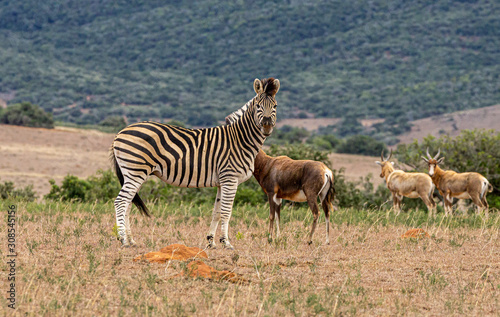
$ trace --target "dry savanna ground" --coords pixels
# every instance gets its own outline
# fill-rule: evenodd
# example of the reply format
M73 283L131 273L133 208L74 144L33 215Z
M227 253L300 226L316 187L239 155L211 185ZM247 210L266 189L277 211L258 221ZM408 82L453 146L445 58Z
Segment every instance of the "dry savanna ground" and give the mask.
M198 206L152 206L153 218L147 218L133 213L131 223L138 244L136 248L121 248L113 234L114 215L111 204L102 205L61 203L34 204L17 202L17 258L16 311L8 309L4 295L0 298L1 310L8 315L52 316L131 315L204 316L282 316L342 315L371 316L375 315L496 316L500 310L500 260L499 217L495 215L482 225L482 217L473 218L478 224L475 229L459 224L473 215L422 222L420 226L432 237L420 239L402 239L401 235L418 223L413 213L401 214L396 222L392 214L378 211L360 213L353 210L338 210L332 218L331 245L324 245L325 231L323 216L311 246L305 244L305 238L310 229L311 217L307 210L287 207L282 211L291 219L282 223L282 234L275 242L269 243L266 236L267 220L255 216L256 208L240 207L230 222L230 234L235 251L221 249L207 250L208 259L201 259L215 269L233 271L249 281L241 283L175 276L187 270L188 262L172 261L163 264L132 261L135 257L174 243L203 248L210 221L210 210L204 210L196 216L191 213ZM0 282L2 291L6 290L8 265L2 260ZM6 226L0 226L0 236L6 236Z

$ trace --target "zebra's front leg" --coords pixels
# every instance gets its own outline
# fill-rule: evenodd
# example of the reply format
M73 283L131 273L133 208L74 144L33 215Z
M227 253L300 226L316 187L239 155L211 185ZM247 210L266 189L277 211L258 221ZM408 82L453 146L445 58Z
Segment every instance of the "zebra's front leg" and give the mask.
M212 220L209 233L207 236L208 245L207 248L215 249L216 247L214 240L215 233L219 223L221 216L221 208L220 210L221 202L221 189L222 188L218 187L217 193L215 201L214 206L212 217Z
M221 229L222 237L219 239L224 248L233 250L235 248L229 243L228 233L229 221L231 216L234 199L237 189L237 181L232 182L228 182L222 185L221 186L221 204L220 208L221 224Z

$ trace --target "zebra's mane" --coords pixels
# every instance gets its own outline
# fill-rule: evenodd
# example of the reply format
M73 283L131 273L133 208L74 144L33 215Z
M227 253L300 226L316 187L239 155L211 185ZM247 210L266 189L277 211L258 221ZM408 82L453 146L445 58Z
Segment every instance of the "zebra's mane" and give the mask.
M241 117L243 116L243 115L248 109L252 103L254 99L248 101L243 107L232 113L227 116L226 117L225 119L226 125L229 125L235 122Z
M225 119L226 125L229 125L233 123L239 119L248 109L254 100L256 98L253 98L253 99L246 103L243 107L232 113L228 115ZM263 89L265 94L273 96L275 95L278 89L278 88L275 83L275 79L271 77L270 78L262 79L261 81L263 85Z

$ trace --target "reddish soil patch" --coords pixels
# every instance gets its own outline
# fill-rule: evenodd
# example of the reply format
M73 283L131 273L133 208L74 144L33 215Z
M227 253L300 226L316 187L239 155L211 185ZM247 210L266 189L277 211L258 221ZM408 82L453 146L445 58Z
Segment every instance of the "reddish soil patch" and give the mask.
M144 255L139 256L133 259L135 260L133 261L144 260L150 261L148 262L164 263L169 260L186 260L194 258L208 258L206 252L199 248L195 247L188 247L184 245L178 244L173 244L163 248L158 252L150 252Z
M163 248L158 252L151 252L135 257L133 261L145 260L152 263L166 263L167 261L174 260L187 261L192 259L201 258L209 259L207 253L201 249L196 247L190 247L180 244L173 244ZM208 265L204 262L200 260L194 260L189 262L186 270L178 274L174 275L174 277L185 276L195 278L204 278L217 281L226 280L235 283L247 283L249 280L236 273L225 270L220 271Z
M409 230L400 237L403 238L418 238L416 239L423 238L429 238L430 236L427 232L420 228L415 228Z
M208 265L202 261L196 260L189 263L186 271L180 273L178 276L188 276L194 278L200 277L216 281L226 280L233 283L248 283L249 280L236 273L225 270L220 271Z

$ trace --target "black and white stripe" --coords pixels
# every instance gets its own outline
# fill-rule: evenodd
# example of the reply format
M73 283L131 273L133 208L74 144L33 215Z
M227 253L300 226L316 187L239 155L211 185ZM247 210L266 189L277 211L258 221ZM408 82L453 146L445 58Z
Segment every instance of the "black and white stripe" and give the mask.
M272 78L254 81L254 88L257 95L241 109L230 115L233 119L229 125L203 129L189 129L153 122L144 122L133 124L118 133L113 143L111 156L122 188L115 201L116 218L120 240L124 246L134 245L129 222L129 215L132 201L144 214L149 215L146 207L138 195L138 191L149 175L153 174L167 183L182 187L218 187L211 226L207 239L210 247L215 247L213 240L220 219L222 235L220 240L225 247L232 248L228 238L228 223L231 215L233 202L238 185L252 176L255 158L266 138L271 133L276 121L276 104L275 95L279 89L279 80Z

